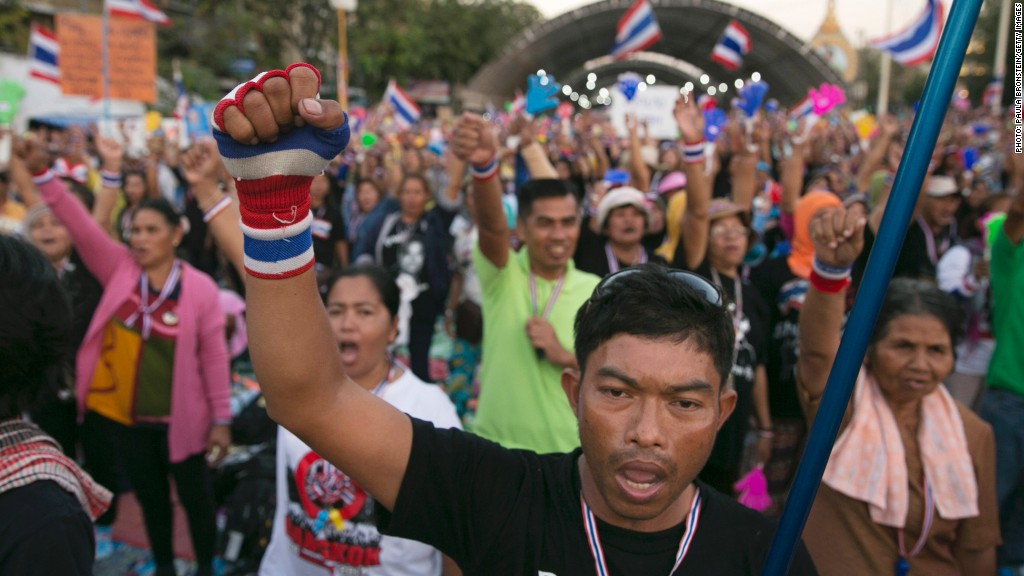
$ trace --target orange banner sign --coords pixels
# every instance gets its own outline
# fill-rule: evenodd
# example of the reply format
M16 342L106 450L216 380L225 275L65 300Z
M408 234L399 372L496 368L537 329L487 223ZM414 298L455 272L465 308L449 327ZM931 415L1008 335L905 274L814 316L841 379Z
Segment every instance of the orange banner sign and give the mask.
M154 24L140 20L116 17L110 17L108 24L109 97L154 103L156 99L155 81L156 59L156 37ZM103 98L102 47L102 17L92 15L58 14L56 18L57 35L60 48L61 87L65 94L81 95L97 98Z

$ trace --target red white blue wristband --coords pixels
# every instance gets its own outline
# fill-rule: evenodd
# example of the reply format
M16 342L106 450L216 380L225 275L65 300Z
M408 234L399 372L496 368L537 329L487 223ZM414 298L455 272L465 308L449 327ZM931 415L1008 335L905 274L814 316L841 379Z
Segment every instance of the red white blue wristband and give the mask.
M226 209L231 203L231 197L225 195L203 214L203 220L206 224L210 221Z
M820 292L833 294L841 292L847 288L851 282L851 276L852 266L848 267L839 267L828 265L823 263L815 257L812 266L812 270L809 279L809 283Z
M287 226L272 228L254 228L243 222L241 226L244 244L244 264L247 274L262 279L280 279L296 276L313 267L314 257L311 229L312 215L307 209L304 218Z
M480 166L474 165L470 166L470 173L474 180L479 181L486 181L498 174L498 164L497 157L493 156L490 161Z
M705 159L705 140L701 140L693 143L685 143L682 147L683 157L685 164L696 164L703 163Z
M830 265L822 262L816 257L813 260L812 269L824 278L832 280L842 280L851 276L852 266L840 267Z
M114 172L105 170L101 170L100 174L101 178L101 183L102 187L121 189L123 182L122 174L119 172Z

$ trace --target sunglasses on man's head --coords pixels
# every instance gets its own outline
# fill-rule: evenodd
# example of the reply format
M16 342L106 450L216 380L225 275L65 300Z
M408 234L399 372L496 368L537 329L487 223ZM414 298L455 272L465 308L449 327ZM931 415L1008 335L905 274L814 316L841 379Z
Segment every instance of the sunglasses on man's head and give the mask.
M680 270L666 270L665 273L672 278L684 284L699 293L705 301L715 306L730 309L733 303L726 304L724 296L720 288L697 274ZM642 268L630 267L611 274L602 279L595 289L591 300L600 299L607 295L608 289L621 279L630 275L641 272Z

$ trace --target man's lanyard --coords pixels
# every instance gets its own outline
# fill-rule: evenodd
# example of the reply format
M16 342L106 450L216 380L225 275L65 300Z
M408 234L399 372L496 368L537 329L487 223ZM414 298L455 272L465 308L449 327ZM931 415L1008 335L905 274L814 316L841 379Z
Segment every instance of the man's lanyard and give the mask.
M605 251L609 269L609 273L617 273L620 269L619 261L615 256L611 248L609 243L605 242ZM641 244L638 246L640 254L638 260L633 264L645 264L648 260L648 256L646 251Z
M558 281L552 291L547 302L544 312L541 318L547 320L552 312L554 304L558 297L562 289L565 278L564 274ZM537 316L539 311L538 302L538 296L536 282L536 278L532 270L529 275L530 292L532 309L532 315Z
M589 545L594 559L597 576L608 576L609 572L607 568L603 550L598 533L595 518L589 506L581 494L580 498L583 514L583 522ZM687 524L678 548L674 565L668 574L671 576L676 572L686 555L691 544L696 531L702 506L702 501L699 487L695 488L695 492L687 518Z

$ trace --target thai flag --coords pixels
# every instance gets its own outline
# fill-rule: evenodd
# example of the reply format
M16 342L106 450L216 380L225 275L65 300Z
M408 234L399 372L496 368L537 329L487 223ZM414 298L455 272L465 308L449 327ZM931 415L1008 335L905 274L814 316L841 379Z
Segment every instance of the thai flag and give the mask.
M420 112L419 108L415 103L397 84L393 79L388 84L384 95L384 99L394 112L394 117L401 128L407 129L420 119Z
M731 72L742 66L743 58L751 50L751 40L748 32L737 20L730 20L725 29L721 38L715 46L710 58Z
M148 0L105 0L105 9L112 15L143 19L164 26L170 26L171 22L167 15L161 11Z
M896 61L905 66L913 66L924 62L932 58L937 48L943 23L943 6L940 0L928 0L928 4L918 18L903 30L895 34L879 39L873 40L869 43L879 50L888 51Z
M30 33L29 52L30 77L60 85L60 70L58 65L59 45L56 35L51 31L39 25L33 25Z
M808 96L789 111L789 118L795 121L809 116L814 113L813 99L809 96Z
M617 59L622 59L633 53L646 49L662 38L662 34L651 6L648 0L637 0L618 21L615 44L611 51L611 55Z

